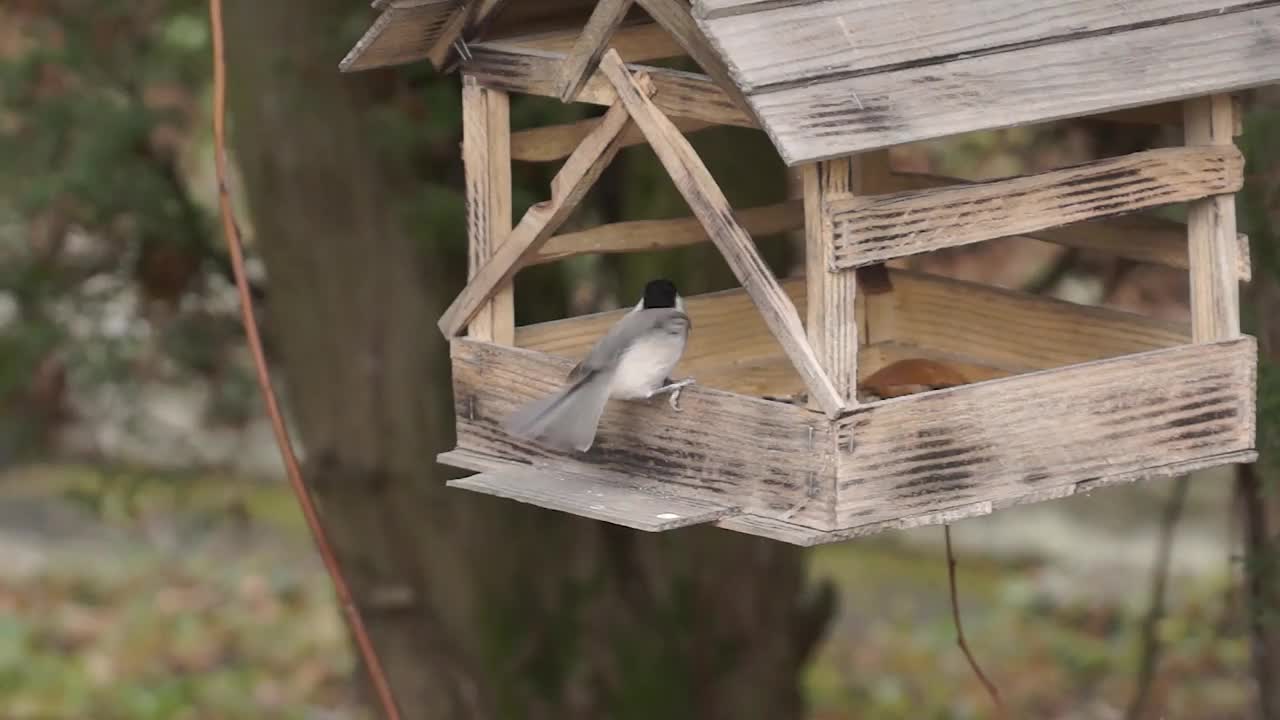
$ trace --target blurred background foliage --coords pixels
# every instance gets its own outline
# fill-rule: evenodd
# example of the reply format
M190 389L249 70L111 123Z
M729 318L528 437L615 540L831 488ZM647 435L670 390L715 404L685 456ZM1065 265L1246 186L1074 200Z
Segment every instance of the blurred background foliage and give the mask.
M228 265L214 222L208 122L208 32L204 3L193 0L8 0L0 5L0 553L0 710L4 718L169 718L360 717L352 680L353 659L327 584L276 466L238 325ZM1133 582L1134 569L1146 570L1167 486L1155 484L959 527L965 608L971 641L1015 708L1033 717L1117 718L1131 696L1147 596ZM988 717L989 707L954 647L936 534L902 533L813 552L812 573L835 581L843 606L805 682L814 717ZM1237 504L1222 477L1193 490L1168 613L1157 627L1166 649L1152 693L1169 717L1250 718L1250 649L1240 583ZM386 75L385 101L376 106L370 150L403 158L414 171L400 210L438 262L456 270L466 263L457 77L440 78L422 63ZM1273 508L1280 469L1280 104L1268 96L1250 113L1242 145L1251 162L1240 222L1252 241L1255 281L1245 294L1245 320L1261 341L1259 472ZM1003 240L912 261L933 271L1166 317L1186 317L1186 275L1154 268L1118 267L1110 258ZM648 276L669 274L688 295L735 285L717 251L704 245L632 257L585 257L524 271L517 286L521 324L631 303ZM1166 136L1082 125L995 131L908 148L894 158L902 168L978 178L1014 174L1171 141ZM688 214L651 152L639 147L622 151L572 226ZM761 133L729 128L693 137L737 208L785 198L795 185ZM517 96L512 103L513 128L536 127L594 115L600 110ZM515 167L515 215L542 197L556 167L533 163ZM775 271L789 274L798 260L794 237L761 242ZM258 300L271 303L271 285L256 260L252 268ZM352 3L350 41L372 18L362 3ZM255 243L252 219L240 202L249 243Z

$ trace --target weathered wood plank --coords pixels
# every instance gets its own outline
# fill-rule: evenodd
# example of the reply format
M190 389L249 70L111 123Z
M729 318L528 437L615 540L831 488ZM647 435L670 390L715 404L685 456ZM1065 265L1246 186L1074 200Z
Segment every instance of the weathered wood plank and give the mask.
M1250 0L1147 0L1137 4L1123 0L1067 0L1051 3L1017 3L1006 0L969 0L960 13L951 0L915 0L908 11L899 3L859 0L830 0L823 2L776 4L725 16L704 6L701 24L731 64L734 77L749 94L774 86L868 73L887 66L922 65L966 55L992 53L1045 43L1206 16L1255 4Z
M508 91L557 98L554 79L556 70L564 59L562 54L503 45L495 42L471 44L472 59L463 65L464 72L476 76L483 85ZM754 127L754 119L737 107L711 79L704 75L650 66L634 65L628 67L632 73L648 73L657 89L655 103L664 114L695 119L717 124ZM586 83L577 97L577 101L601 105L611 105L616 94L608 80L598 70Z
M462 6L461 0L392 0L386 3L382 13L340 63L338 68L344 73L402 64L422 59L443 31L455 12Z
M880 402L857 408L837 422L838 474L837 523L852 526L976 502L992 502L1038 490L1219 454L1252 450L1254 445L1256 343L1250 336L1213 344L1178 347Z
M1014 52L966 58L826 82L818 82L748 96L761 122L789 165L970 131L1022 125L1228 91L1280 81L1280 6L1269 4L1262 8L1173 24L1128 31L1121 38L1101 36L1037 46Z
M859 158L854 157L816 163L803 167L803 185L806 249L807 308L806 321L807 334L816 356L845 403L857 403L858 353L858 327L856 313L857 273L833 273L828 270L829 259L835 251L832 225L825 220L833 202L863 191L863 168Z
M611 401L606 407L595 442L587 453L561 453L505 434L500 425L518 406L555 390L564 380L574 362L540 353L457 338L452 342L454 396L459 450L589 476L598 472L648 478L682 497L700 499L818 528L831 529L834 469L830 422L819 413L786 404L748 398L695 385L682 391L679 411L671 410L664 397L648 401Z
M482 493L648 532L657 532L706 523L737 513L733 507L702 500L656 494L657 484L641 478L607 478L598 473L589 477L553 469L512 466L450 481L448 486Z
M1097 479L1025 494L996 501L983 501L961 505L941 511L933 511L832 531L815 530L791 523L748 515L737 515L715 522L721 528L774 539L805 547L845 541L886 531L953 523L960 520L983 516L1008 507L1060 499L1077 494L1086 494L1096 489L1119 484L1176 477L1230 464L1255 462L1258 455L1254 450L1201 457L1191 461L1174 463L1137 471L1104 476Z
M521 266L536 254L542 245L569 216L618 151L617 139L630 120L626 108L616 103L606 114L599 125L566 161L551 183L551 198L531 207L502 244L469 281L464 289L440 318L439 327L446 337L454 337L473 318L483 304L508 283ZM646 84L641 93L651 90L652 86Z
M511 139L511 152L513 160L529 162L548 162L560 160L567 156L598 122L600 118L590 118L583 120L550 126L526 129L513 133ZM673 122L685 135L715 126L709 122L687 118L672 118ZM647 142L637 127L629 126L622 136L619 147L629 147Z
M683 55L684 50L665 29L653 22L634 22L629 19L616 29L607 46L616 50L629 63L677 57ZM581 35L577 28L533 34L521 34L517 36L492 40L491 44L497 47L511 47L569 56ZM1175 115L1181 119L1180 107Z
M1187 231L1190 265L1191 306L1193 337L1197 343L1232 338L1240 333L1238 270L1239 260L1236 242L1236 222L1235 201L1233 195L1221 194L1189 205L1187 220ZM1231 95L1220 94L1188 101L1185 105L1184 131L1187 144L1223 146L1234 149L1233 138L1235 117Z
M1046 229L1085 220L1112 217L1161 205L1192 200L1240 189L1243 179L1243 158L1234 147L1209 146L1152 150L1021 177L977 183L950 188L865 197L852 197L830 204L829 213L836 237L828 261L832 269L851 268L909 255Z
M1074 248L1107 252L1117 257L1182 269L1189 268L1186 224L1147 214L1139 213L1040 229L1026 233L1026 237ZM907 192L970 184L975 181L960 178L918 173L893 173L886 176L886 183L875 188L877 192ZM1241 280L1247 282L1251 274L1247 235L1237 233L1238 273Z
M750 115L750 106L728 69L722 57L710 44L702 29L693 20L687 0L635 0L660 26L666 29L681 47L726 94L739 109Z
M509 151L509 101L506 93L481 87L470 78L464 78L462 97L463 123L463 141L462 148L468 216L468 279L472 278L511 232L512 218L511 195L512 190ZM508 344L514 343L514 310L512 289L509 285L497 291L491 300L482 306L468 327L468 337Z
M674 248L711 241L705 229L695 217L673 219L630 221L608 224L552 237L540 251L533 263L542 263L588 253L632 253ZM756 237L772 235L800 229L804 226L803 213L799 200L737 211L734 216L747 232Z
M602 60L601 69L613 85L621 102L625 105L679 191L716 245L739 281L758 307L765 321L805 381L811 396L829 415L839 414L845 404L808 344L799 315L757 250L751 238L736 220L731 207L708 170L679 131L649 99L637 84L616 52L609 51Z
M597 68L600 59L612 37L621 24L632 5L633 0L600 0L565 61L560 66L556 80L557 93L562 102L570 102L575 99L582 87Z
M892 340L974 358L994 366L1022 370L1037 370L1180 345L1190 341L1190 328L1184 323L1164 321L1104 308L1084 306L1053 299L905 270L890 271L895 290L892 294L866 296L870 315L879 320L871 322L869 342Z

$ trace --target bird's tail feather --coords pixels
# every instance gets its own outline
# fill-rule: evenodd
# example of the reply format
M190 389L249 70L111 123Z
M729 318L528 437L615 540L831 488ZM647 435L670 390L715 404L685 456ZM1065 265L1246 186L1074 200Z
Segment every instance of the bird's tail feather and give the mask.
M609 376L594 375L520 408L510 416L504 424L505 430L513 436L536 440L559 449L575 449L586 452L593 444L599 421L608 398Z

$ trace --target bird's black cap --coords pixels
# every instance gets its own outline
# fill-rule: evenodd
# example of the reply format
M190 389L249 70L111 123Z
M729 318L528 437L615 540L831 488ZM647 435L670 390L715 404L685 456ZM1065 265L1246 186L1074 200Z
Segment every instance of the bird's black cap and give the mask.
M677 291L674 283L667 279L661 278L650 281L646 284L643 297L643 308L647 309L664 308L676 308Z

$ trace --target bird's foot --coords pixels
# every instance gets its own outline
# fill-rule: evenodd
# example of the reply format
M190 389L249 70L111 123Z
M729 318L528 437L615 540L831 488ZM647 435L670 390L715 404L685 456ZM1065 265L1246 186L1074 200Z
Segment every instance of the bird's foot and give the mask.
M694 378L688 378L674 383L669 377L665 385L653 391L649 396L650 398L663 393L669 393L669 404L673 410L679 412L680 410L678 403L681 392L684 388L695 383Z

